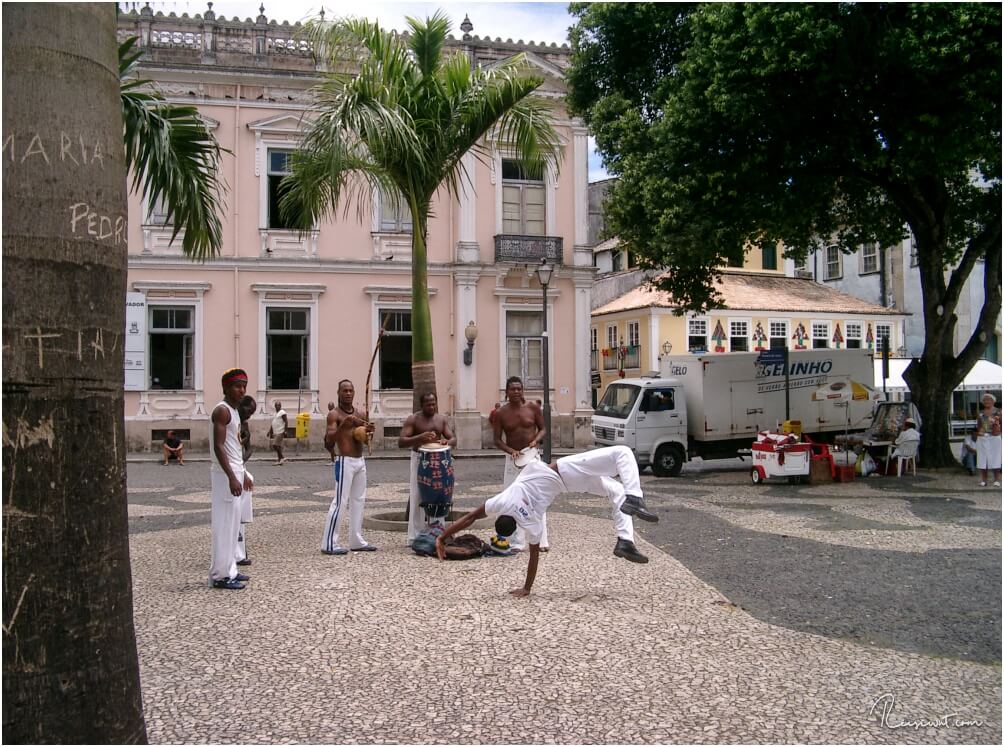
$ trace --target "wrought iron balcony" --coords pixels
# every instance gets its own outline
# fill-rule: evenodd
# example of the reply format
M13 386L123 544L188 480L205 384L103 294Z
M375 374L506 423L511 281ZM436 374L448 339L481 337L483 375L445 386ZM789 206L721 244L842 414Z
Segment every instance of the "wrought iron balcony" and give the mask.
M562 237L515 235L500 234L495 236L495 261L501 263L526 264L538 264L541 260L546 258L549 262L558 265L562 264L562 253L563 241Z

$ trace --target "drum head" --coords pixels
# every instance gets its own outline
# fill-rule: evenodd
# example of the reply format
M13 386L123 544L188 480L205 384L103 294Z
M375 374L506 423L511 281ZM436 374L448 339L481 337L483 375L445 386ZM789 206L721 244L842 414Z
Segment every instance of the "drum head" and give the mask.
M540 459L540 451L535 447L527 447L518 453L514 460L515 464L518 468L522 468L531 462Z
M451 447L449 445L437 444L427 444L419 447L419 452L438 452L449 451Z

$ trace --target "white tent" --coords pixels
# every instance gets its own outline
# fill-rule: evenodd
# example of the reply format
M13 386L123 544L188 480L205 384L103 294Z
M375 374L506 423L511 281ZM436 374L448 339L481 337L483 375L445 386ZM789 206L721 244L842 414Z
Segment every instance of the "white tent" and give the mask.
M979 359L955 391L969 391L1000 390L1002 386L1002 366L986 360ZM904 393L909 390L903 378L903 374L911 359L898 358L889 360L889 377L885 381L885 389L891 393L899 392ZM882 362L879 358L874 361L875 383L875 389L883 390Z

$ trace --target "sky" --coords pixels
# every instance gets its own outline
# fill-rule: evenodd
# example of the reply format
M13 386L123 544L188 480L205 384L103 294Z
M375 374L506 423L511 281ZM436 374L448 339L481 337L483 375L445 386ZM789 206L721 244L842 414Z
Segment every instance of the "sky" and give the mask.
M406 29L406 16L425 17L442 8L451 19L452 35L460 37L459 25L467 14L473 25L472 35L528 42L568 44L568 29L573 23L565 2L375 2L363 0L255 0L221 1L213 0L213 9L217 17L253 19L259 15L259 7L263 5L269 20L296 22L315 17L323 6L326 15L366 17L377 20L383 25L396 30ZM173 2L149 2L155 12L195 15L204 13L208 6L204 0ZM607 177L590 137L589 146L589 182L596 181ZM125 10L142 7L143 1L121 3Z

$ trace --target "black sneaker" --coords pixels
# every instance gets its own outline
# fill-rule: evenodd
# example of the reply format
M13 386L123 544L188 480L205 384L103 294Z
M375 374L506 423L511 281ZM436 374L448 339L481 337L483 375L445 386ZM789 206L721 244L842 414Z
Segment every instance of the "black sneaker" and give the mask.
M214 588L220 589L239 590L246 588L244 583L242 583L234 579L226 578L213 581L212 586Z
M232 580L239 582L246 582L250 580L250 577L247 575L242 573L238 573Z
M614 549L614 555L636 563L641 563L643 564L648 562L648 558L639 552L633 542L625 539L619 538Z
M658 522L659 518L657 515L649 511L645 506L642 498L638 496L627 495L620 508L621 512L638 518L648 522Z
M250 558L246 558L244 559L236 562L236 565L241 566L248 566L252 564L252 562Z

